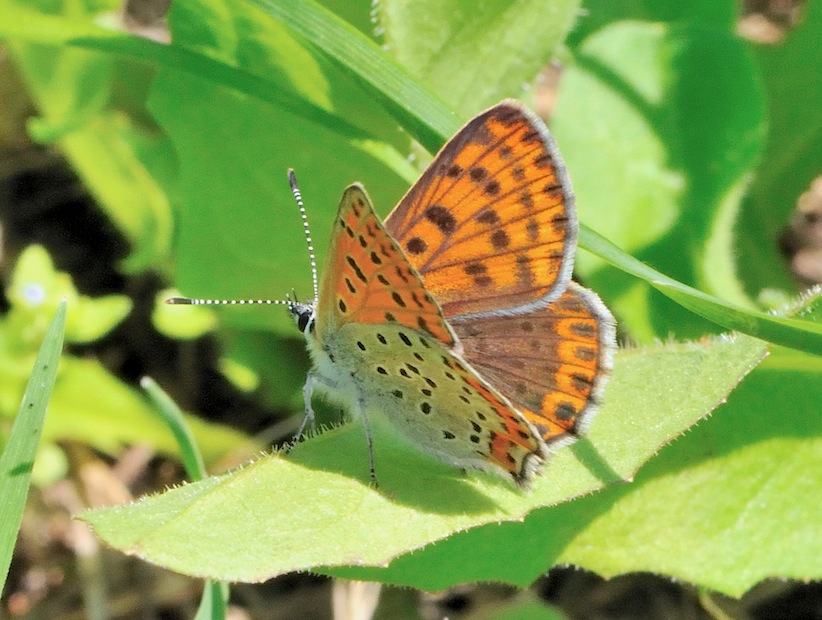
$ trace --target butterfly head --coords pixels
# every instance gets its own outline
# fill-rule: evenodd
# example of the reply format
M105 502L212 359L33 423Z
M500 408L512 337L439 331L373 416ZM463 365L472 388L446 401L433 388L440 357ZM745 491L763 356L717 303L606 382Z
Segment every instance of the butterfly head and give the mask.
M315 323L316 307L314 303L306 303L288 300L288 308L300 331L307 339L314 333L315 327Z

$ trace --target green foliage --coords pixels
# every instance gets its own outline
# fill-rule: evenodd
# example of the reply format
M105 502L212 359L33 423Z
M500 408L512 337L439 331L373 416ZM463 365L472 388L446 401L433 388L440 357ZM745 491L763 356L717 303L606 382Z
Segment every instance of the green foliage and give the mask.
M733 393L718 412L660 454L641 471L631 489L614 487L581 503L596 514L589 528L565 549L557 561L586 566L607 577L631 571L655 571L739 597L758 581L775 575L802 580L818 575L822 543L818 535L818 512L812 499L822 484L820 468L814 466L822 452L822 421L817 414L822 391L819 384L820 358L778 347Z
M78 294L69 276L54 269L51 259L42 247L32 245L22 253L14 270L7 293L11 308L0 321L0 420L13 417L27 379L26 369L31 367L50 320L63 299L69 304L64 338L70 343L84 343L100 338L124 318L131 308L130 300L121 296L108 296L94 299ZM69 439L81 441L112 454L122 446L140 442L149 443L162 453L175 454L178 446L168 429L144 398L113 376L96 360L62 355L60 373L53 390L49 416L43 430L43 439L47 442ZM226 428L217 427L189 417L207 461L213 462L246 441L241 434ZM63 471L41 472L37 479L54 480L62 475Z
M720 325L809 352L822 352L822 329L813 312L800 318L771 317L758 304L763 288L792 289L774 241L798 194L822 168L818 31L822 28L822 7L811 2L805 21L779 49L760 49L734 35L734 1L673 2L589 0L581 17L577 0L511 3L504 10L492 3L381 1L376 10L385 39L367 34L367 19L344 2L180 0L168 18L173 44L163 45L102 26L100 4L74 3L63 15L52 2L0 2L0 28L41 111L33 135L57 142L134 248L123 269L172 272L182 292L200 297L310 296L310 281L300 223L284 177L288 166L297 169L321 263L342 188L356 179L365 183L380 213L386 214L417 174L408 159L411 136L433 151L472 114L508 95L532 101L535 73L566 43L565 66L552 125L574 183L583 230L578 271L617 313L622 331L641 346L620 352L603 409L586 440L558 454L532 492L525 496L476 474L463 478L376 430L382 493L368 488L362 430L352 424L311 439L288 455L267 457L224 477L210 478L128 506L90 513L84 517L110 545L183 572L222 579L260 579L289 570L312 569L433 589L467 580L496 580L525 585L553 563L571 562L610 576L645 569L738 595L765 576L821 578L822 557L808 496L819 486L818 357L780 348L731 393L764 353L764 344L746 337L714 339ZM265 308L231 309L218 313L231 357L259 374L270 402L295 403L305 366L296 365L288 317ZM91 417L100 405L84 387L99 379L83 378L71 415ZM715 414L675 442L665 445L717 407ZM694 344L651 344L673 336ZM499 562L500 549L518 562Z

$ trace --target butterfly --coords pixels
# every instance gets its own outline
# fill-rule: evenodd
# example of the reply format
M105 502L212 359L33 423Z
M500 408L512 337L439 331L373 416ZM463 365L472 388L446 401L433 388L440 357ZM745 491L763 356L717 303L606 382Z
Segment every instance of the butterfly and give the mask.
M552 449L578 438L600 404L616 348L614 317L596 295L571 280L578 227L571 184L560 154L543 121L519 103L508 99L473 118L450 140L383 223L360 183L346 188L337 213L323 277L310 303L286 302L306 342L313 364L304 389L306 421L313 421L312 394L316 388L364 421L373 484L376 476L370 417L378 414L413 445L456 467L493 472L521 487L529 487ZM304 218L301 196L290 172L293 190ZM178 298L171 303L206 302Z

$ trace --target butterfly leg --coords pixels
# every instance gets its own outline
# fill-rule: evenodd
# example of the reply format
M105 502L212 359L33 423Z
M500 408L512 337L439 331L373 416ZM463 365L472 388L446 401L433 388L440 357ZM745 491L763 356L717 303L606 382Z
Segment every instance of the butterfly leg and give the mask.
M335 384L313 371L308 371L303 389L304 403L304 410L305 414L301 423L292 440L289 450L298 443L302 437L306 427L310 424L312 432L316 433L316 418L312 403L312 399L315 382L323 383L331 387Z
M364 427L369 457L370 473L371 486L375 488L379 486L377 481L376 474L375 459L373 449L373 441L371 427L368 419L364 395L358 394L357 401Z

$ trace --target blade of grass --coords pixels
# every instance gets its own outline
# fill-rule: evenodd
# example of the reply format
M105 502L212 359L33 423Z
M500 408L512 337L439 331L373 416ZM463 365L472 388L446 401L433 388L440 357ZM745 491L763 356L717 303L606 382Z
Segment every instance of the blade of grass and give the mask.
M54 385L63 343L67 304L64 300L59 306L41 346L5 449L0 459L0 592L2 592L8 572L28 492L31 472L43 425L48 402Z
M155 405L158 412L170 429L178 444L181 458L187 474L191 480L203 480L207 475L203 458L195 439L180 410L174 402L157 384L151 377L143 377L140 383Z
M228 584L211 580L206 580L203 595L194 620L221 620L225 618L226 611L229 597L229 591Z
M607 240L588 228L580 227L580 242L586 249L606 260L619 269L645 281L672 300L695 313L723 327L740 332L774 343L822 356L822 324L780 317L733 305L674 280L624 252Z
M455 113L432 92L426 88L390 57L371 39L330 11L312 0L247 0L267 14L282 22L316 49L360 80L361 85L387 108L410 134L430 152L437 152L447 137L454 134L462 123Z

